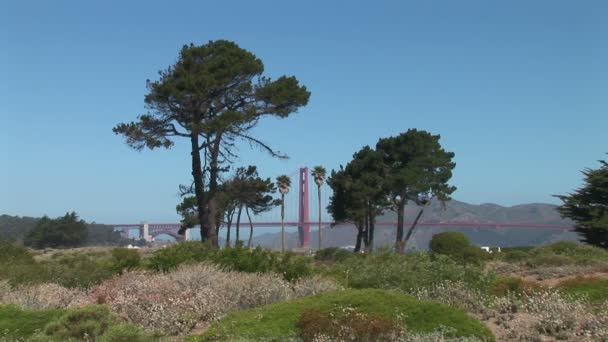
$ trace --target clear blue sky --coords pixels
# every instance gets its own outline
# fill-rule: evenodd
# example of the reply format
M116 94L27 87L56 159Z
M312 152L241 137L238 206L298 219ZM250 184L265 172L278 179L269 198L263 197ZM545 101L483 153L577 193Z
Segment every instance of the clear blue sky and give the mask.
M452 182L458 189L453 198L474 203L492 202L505 205L533 202L558 203L551 195L565 193L581 185L581 168L598 166L596 160L606 158L608 144L608 2L604 1L252 1L45 1L2 1L0 10L0 214L57 216L75 209L85 220L110 223L149 221L176 221L177 185L190 182L188 147L180 143L172 150L135 152L110 130L118 123L135 119L144 109L145 81L174 62L183 43L201 44L214 39L232 39L264 60L268 76L293 74L312 91L310 104L289 119L262 121L255 134L291 157L288 161L276 161L245 145L241 147L239 164L257 163L266 177L295 171L299 166L321 164L331 169L347 162L357 149L413 127L441 134L443 147L456 153L457 166Z

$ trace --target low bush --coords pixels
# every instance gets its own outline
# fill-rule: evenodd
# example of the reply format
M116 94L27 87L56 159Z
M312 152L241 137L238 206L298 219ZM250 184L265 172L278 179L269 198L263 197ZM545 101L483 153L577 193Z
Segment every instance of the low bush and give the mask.
M520 295L524 293L524 283L523 279L517 277L505 276L501 275L496 277L490 289L490 294L497 296L506 296L512 294Z
M608 251L592 246L566 241L562 241L553 244L535 248L530 251L531 258L528 261L529 266L535 267L538 266L558 266L574 264L581 265L591 265L601 263L608 263Z
M147 267L157 271L169 271L184 263L192 263L201 262L207 260L211 251L208 245L195 241L185 241L159 250L153 253L151 257L147 259Z
M364 290L350 290L332 292L249 310L234 312L212 326L204 335L191 337L191 341L204 340L287 340L301 335L302 319L304 312L315 313L316 318L309 316L309 320L316 320L327 315L334 317L348 317L348 312L364 315L366 321L380 317L376 326L389 331L393 328L392 324L386 324L387 320L397 319L400 327L407 327L408 333L432 333L442 326L452 328L450 337L474 337L489 341L495 340L492 333L482 324L462 311L433 302L421 301L409 296L390 291L368 289ZM322 323L331 331L333 323ZM311 329L310 333L314 335L314 326L306 324ZM357 328L366 329L357 324Z
M90 339L95 340L104 334L110 326L118 323L117 318L112 315L108 307L99 305L91 305L75 310L69 311L60 317L46 325L44 329L44 334L58 340L66 341L71 339L82 340Z
M504 261L511 263L519 263L524 261L530 257L529 253L526 252L522 250L509 250L507 251L503 251L503 252L499 254L501 259Z
M558 284L557 288L564 293L571 296L587 300L593 303L602 303L608 301L608 279L602 279L595 277L578 277L573 279L563 281Z
M446 255L452 257L456 259L462 260L462 254L465 248L469 247L470 243L467 237L463 233L459 232L444 232L433 235L430 242L430 249L432 253Z
M462 259L461 259L464 263L481 265L492 258L491 254L487 252L476 246L471 245L464 248L462 252Z
M158 251L148 260L148 267L158 271L169 271L184 263L211 262L231 270L252 273L266 273L273 272L282 275L286 280L291 281L312 274L312 267L310 258L289 252L281 253L261 248L249 249L242 246L230 247L219 249L212 249L202 243L193 241L180 243Z
M355 254L347 250L341 248L335 247L329 247L316 251L314 258L315 260L324 261L340 262L345 260L354 256Z
M131 270L136 268L140 266L141 262L141 257L139 253L135 250L124 248L113 248L111 254L112 268L114 272L119 273L125 270Z
M493 279L493 274L486 274L481 267L474 265L463 265L444 255L436 255L432 257L427 253L412 253L401 255L388 252L373 254L360 258L351 258L334 266L328 273L336 273L338 279L344 279L344 284L350 287L363 288L398 289L407 293L413 290L447 282L461 282L472 288L487 291Z
M87 288L93 285L101 283L104 280L110 278L117 273L107 253L88 254L80 252L63 254L60 256L39 262L46 270L46 277L45 282L53 282L69 288Z
M5 337L9 340L24 340L28 337L43 329L45 325L63 315L67 311L63 310L40 310L42 311L25 310L13 305L2 305L0 308L0 330L1 336Z

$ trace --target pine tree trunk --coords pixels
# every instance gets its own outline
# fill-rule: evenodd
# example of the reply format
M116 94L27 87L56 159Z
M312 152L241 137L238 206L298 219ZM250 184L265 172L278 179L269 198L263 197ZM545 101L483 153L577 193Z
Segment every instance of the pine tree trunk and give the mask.
M405 249L410 238L413 234L415 228L424 211L424 206L419 212L416 218L410 228L405 238L405 240L403 244L403 251L405 251Z
M243 205L240 205L239 208L237 215L236 230L236 237L235 246L238 246L240 241L240 221Z
M404 220L405 200L403 196L401 200L398 204L397 219L397 227L395 247L395 252L398 253L403 254L404 250L403 238L404 232Z
M192 173L197 204L197 215L199 220L201 240L203 243L209 239L208 228L204 223L206 219L204 209L206 207L203 178L202 166L199 145L199 133L193 130L191 136L191 145L192 167Z
M369 221L369 253L373 252L374 246L374 240L375 220L375 216L370 204L368 207L369 214L370 213L368 217Z
M361 248L361 244L363 237L363 225L361 224L359 224L356 226L357 230L356 243L355 247L354 252L357 253L359 252Z
M250 248L252 247L253 229L253 226L250 214L248 208L246 208L246 213L248 218L250 229L248 242L247 247Z
M226 241L225 245L226 247L230 247L231 243L231 239L230 241L231 235L231 227L232 219L229 219L227 223L227 228Z

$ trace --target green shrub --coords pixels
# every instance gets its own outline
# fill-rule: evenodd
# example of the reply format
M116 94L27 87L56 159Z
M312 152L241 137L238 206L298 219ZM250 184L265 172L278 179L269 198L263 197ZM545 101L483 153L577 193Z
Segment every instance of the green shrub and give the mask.
M602 303L608 301L608 279L602 279L595 277L579 277L561 282L557 286L557 288L564 293L576 297L581 297L593 303Z
M534 248L530 253L532 257L531 264L536 265L558 266L570 264L589 265L600 263L608 263L608 251L592 246L566 241L562 241L553 244Z
M47 277L46 270L38 263L36 261L31 253L24 247L8 241L0 239L0 279L8 280L13 285L38 283L44 281Z
M241 246L213 249L198 242L184 242L155 252L148 262L148 268L160 271L168 271L183 263L192 263L208 261L234 271L253 273L265 273L274 272L282 275L286 280L291 281L312 273L311 260L307 257L297 255L291 252L281 253L261 248L249 249Z
M517 263L522 262L529 258L530 257L529 253L526 252L521 250L511 250L507 251L503 251L503 252L499 254L500 258L505 261L511 263Z
M125 270L130 270L139 267L141 263L141 257L139 253L135 250L124 248L114 248L111 252L112 264L112 268L115 272L119 273Z
M523 280L521 278L508 276L497 276L492 285L490 291L491 294L498 296L505 296L509 294L523 294L524 290Z
M312 269L310 259L306 257L297 255L291 252L287 252L282 254L280 260L274 269L275 272L281 274L285 280L289 281L293 281L302 277L312 274Z
M238 246L236 247L228 247L217 251L212 255L210 255L210 259L215 263L236 271L252 273L265 273L273 271L279 262L280 254L269 250L258 247L254 249L249 249Z
M53 282L71 288L86 288L100 283L104 280L112 277L116 272L112 263L109 258L107 253L98 253L90 255L79 252L77 253L66 253L56 258L52 258L41 262L48 275L46 282Z
M100 305L90 305L77 310L71 310L51 323L47 324L44 330L44 334L52 338L65 341L70 339L85 340L85 339L94 340L105 333L111 325L119 323L116 318L112 316L108 307Z
M550 266L560 266L574 264L575 262L573 259L565 255L553 254L547 253L538 254L534 255L526 261L526 264L531 267Z
M16 340L25 339L43 328L45 325L61 316L65 313L65 310L42 310L38 311L28 310L23 310L15 306L0 306L0 336L11 338Z
M158 250L148 259L147 266L153 270L165 272L175 268L179 265L185 263L192 263L206 261L213 250L208 245L195 241L186 241Z
M327 261L340 262L354 256L354 253L344 249L335 247L331 247L318 250L315 254L315 260L323 261Z
M446 255L451 257L455 260L464 261L464 250L471 245L468 239L463 233L457 232L442 232L444 233L434 234L430 242L430 249L432 253L437 254Z
M134 326L125 324L120 324L118 325L114 325L109 327L104 335L103 335L97 340L100 342L145 342L158 339L153 335L148 333Z
M388 252L384 252L360 257L350 258L341 263L333 265L327 273L336 274L338 279L344 279L344 285L356 288L367 288L398 289L408 292L414 289L425 288L447 282L462 282L471 287L484 291L488 289L493 278L493 274L485 274L480 266L472 264L468 265L460 263L444 255L436 255L432 257L427 253L422 252L403 255Z
M482 264L492 258L492 255L489 253L476 246L471 245L464 248L462 252L462 262L470 264Z

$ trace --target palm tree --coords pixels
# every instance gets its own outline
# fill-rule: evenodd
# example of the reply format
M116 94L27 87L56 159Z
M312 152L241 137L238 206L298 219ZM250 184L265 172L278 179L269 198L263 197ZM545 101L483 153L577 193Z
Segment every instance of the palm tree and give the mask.
M326 176L326 171L324 167L320 166L315 166L313 169L311 174L318 188L318 212L319 216L318 237L319 251L322 247L322 233L321 228L322 220L321 197L321 186L324 184Z
M285 195L289 192L291 183L290 177L286 175L282 175L277 177L276 181L278 189L281 194L281 249L283 253L285 250L285 245L284 224L284 217L285 199Z

